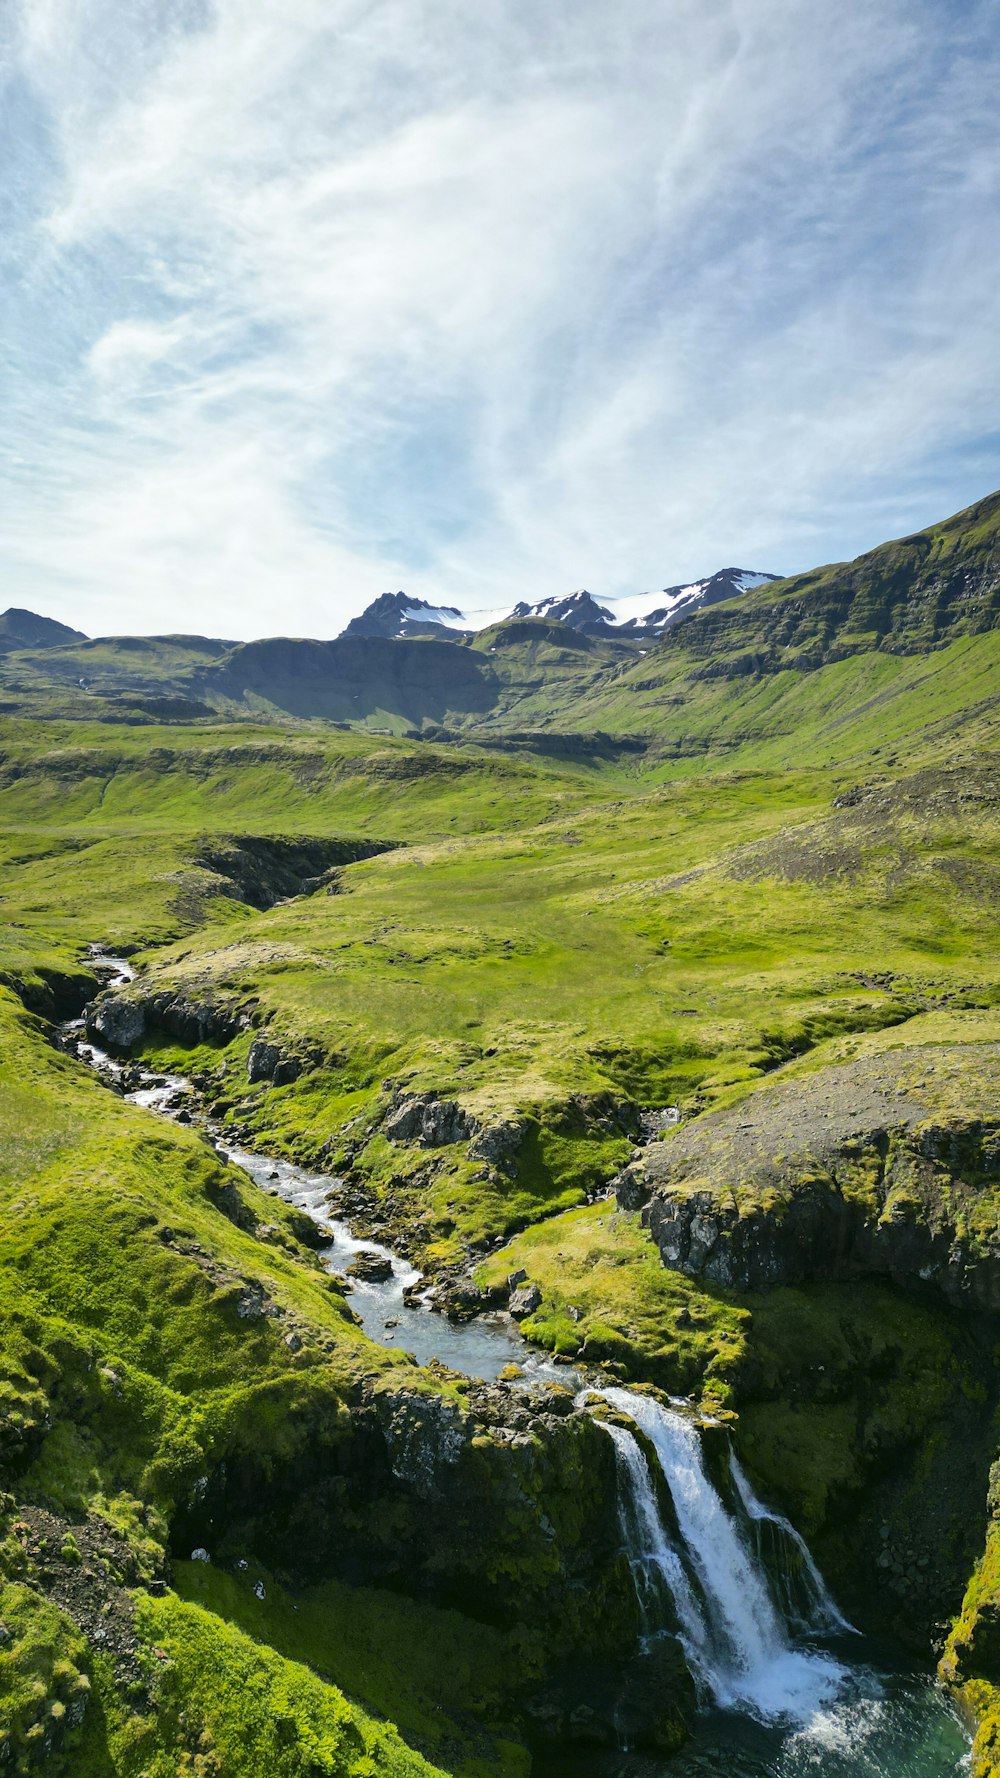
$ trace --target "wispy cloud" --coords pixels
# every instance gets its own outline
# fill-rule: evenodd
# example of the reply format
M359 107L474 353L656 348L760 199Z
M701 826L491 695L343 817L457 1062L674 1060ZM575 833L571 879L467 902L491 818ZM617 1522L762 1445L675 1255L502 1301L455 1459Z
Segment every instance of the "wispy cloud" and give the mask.
M998 484L1000 246L995 223L1000 164L994 5L924 6L879 0L837 11L786 0L560 1L541 9L520 0L287 0L280 10L251 1L24 0L0 37L8 167L4 261L0 552L10 596L96 628L333 633L362 602L389 586L476 607L588 585L606 596L707 573L726 562L789 570L920 524Z

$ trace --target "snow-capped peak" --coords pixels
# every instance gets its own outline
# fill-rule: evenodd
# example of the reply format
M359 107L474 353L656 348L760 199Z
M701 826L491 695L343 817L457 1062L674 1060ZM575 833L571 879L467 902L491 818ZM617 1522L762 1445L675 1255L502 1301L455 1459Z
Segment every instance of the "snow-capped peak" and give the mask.
M534 604L522 602L514 606L509 617L563 622L573 628L586 629L615 621L611 610L606 606L599 604L586 589L580 589L571 594L551 597Z
M566 595L552 595L535 603L519 602L509 609L463 611L456 607L437 605L399 592L383 594L347 625L344 634L405 638L441 635L472 635L494 623L510 618L558 622L588 634L625 637L657 635L690 610L731 598L778 577L771 574L727 567L707 578L663 589L660 593L645 593L615 597L599 603L586 588Z

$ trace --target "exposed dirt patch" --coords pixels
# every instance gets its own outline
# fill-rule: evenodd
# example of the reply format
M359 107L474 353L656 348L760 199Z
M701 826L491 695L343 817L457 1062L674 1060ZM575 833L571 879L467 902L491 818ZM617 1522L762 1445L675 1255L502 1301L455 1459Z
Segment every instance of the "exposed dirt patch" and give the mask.
M73 1522L37 1505L19 1505L11 1528L22 1547L26 1560L25 1579L66 1612L86 1635L92 1647L109 1657L118 1680L141 1709L148 1705L145 1670L140 1657L130 1588L146 1583L155 1591L164 1585L163 1575L143 1576L131 1546L106 1522L94 1516Z

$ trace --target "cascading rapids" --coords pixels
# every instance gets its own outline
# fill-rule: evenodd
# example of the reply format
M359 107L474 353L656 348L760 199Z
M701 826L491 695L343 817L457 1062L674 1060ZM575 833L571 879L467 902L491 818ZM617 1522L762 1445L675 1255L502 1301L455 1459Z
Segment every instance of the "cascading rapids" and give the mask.
M698 1431L689 1418L646 1396L612 1387L602 1392L606 1401L640 1426L654 1449L674 1507L678 1533L672 1537L663 1523L655 1482L643 1448L627 1428L605 1421L618 1456L623 1531L648 1629L651 1633L674 1620L691 1672L704 1697L721 1708L745 1710L764 1720L783 1718L803 1722L836 1697L847 1681L848 1671L828 1652L796 1642L796 1636L850 1629L829 1595L804 1544L788 1523L757 1500L733 1459L734 1510L729 1510L705 1471ZM761 1539L769 1536L785 1548L786 1560L776 1564L773 1584L761 1553Z

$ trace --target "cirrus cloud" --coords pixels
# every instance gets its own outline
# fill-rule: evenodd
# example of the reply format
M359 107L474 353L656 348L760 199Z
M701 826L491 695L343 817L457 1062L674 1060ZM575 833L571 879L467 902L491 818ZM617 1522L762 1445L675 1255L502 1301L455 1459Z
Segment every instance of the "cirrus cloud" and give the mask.
M113 0L23 0L0 40L7 140L2 381L8 422L0 454L0 544L10 596L94 628L330 633L385 586L484 609L585 584L604 597L692 577L726 563L789 570L861 548L971 500L1000 482L996 448L1000 145L992 5L857 4L835 13L789 0L625 0L614 12L592 0L529 8L525 0L288 0L281 10L244 0L119 7Z

